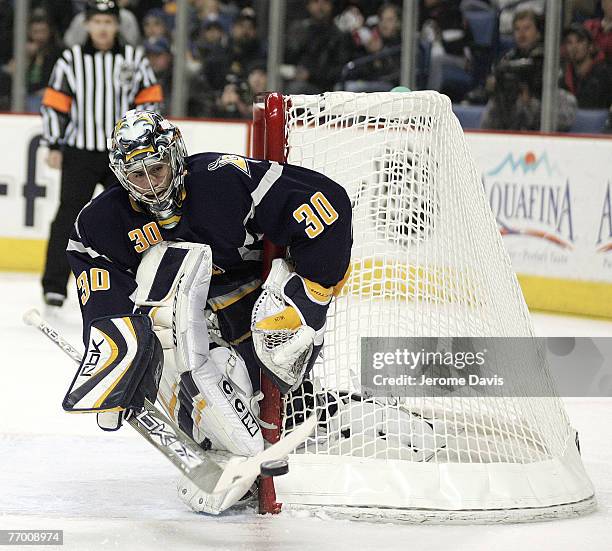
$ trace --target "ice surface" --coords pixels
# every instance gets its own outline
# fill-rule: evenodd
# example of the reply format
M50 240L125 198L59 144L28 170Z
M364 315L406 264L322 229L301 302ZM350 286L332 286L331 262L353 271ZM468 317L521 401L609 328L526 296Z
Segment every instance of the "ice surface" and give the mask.
M192 514L175 495L176 474L172 465L127 427L116 433L104 433L97 428L92 415L69 415L62 412L60 403L77 367L71 360L38 333L20 322L24 310L42 305L37 277L29 274L0 274L4 316L0 320L0 342L3 352L0 411L0 529L64 529L64 550L93 550L104 549L138 551L198 549L233 550L265 550L350 549L354 551L370 549L439 550L540 550L571 551L581 548L589 551L612 550L612 399L574 399L566 401L572 424L579 430L584 463L597 491L599 511L583 518L546 523L486 526L414 526L360 523L284 513L277 517L260 517L250 510L214 517ZM538 314L534 316L537 334L548 336L612 336L612 322ZM80 343L80 316L73 296L55 324L76 346ZM60 549L51 545L43 549Z

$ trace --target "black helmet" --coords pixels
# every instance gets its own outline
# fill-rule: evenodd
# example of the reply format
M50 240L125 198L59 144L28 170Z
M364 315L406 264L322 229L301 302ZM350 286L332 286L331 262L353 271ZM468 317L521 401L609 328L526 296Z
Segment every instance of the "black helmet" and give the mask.
M114 16L119 20L119 6L117 0L88 0L85 11L86 19L88 19L96 15L110 15Z

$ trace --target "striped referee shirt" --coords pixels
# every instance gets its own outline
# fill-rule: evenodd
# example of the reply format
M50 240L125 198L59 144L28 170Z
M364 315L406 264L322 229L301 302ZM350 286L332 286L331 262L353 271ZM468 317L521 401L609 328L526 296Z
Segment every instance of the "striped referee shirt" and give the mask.
M162 90L156 79L142 48L115 43L113 49L105 52L96 50L89 39L84 46L76 45L64 51L54 67L42 100L43 134L48 146L53 150L65 145L84 150L103 152L107 150L106 139L111 136L115 124L129 108L156 109L163 98Z

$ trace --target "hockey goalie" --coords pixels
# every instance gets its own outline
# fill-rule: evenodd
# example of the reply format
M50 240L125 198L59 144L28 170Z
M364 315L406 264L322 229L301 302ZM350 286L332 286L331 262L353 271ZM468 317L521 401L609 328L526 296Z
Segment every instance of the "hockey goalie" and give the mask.
M63 403L66 410L96 412L98 425L105 430L118 430L129 411L140 408L145 398L158 401L168 415L205 450L218 450L234 456L251 457L264 449L258 410L260 369L267 373L283 393L299 388L321 349L329 304L339 292L349 268L351 244L351 204L343 188L323 175L308 169L220 153L204 153L188 156L179 129L154 112L130 110L115 126L109 146L110 165L120 184L107 189L80 212L66 250L76 282L82 312L85 343L105 348L107 361L87 372L87 382L74 380ZM179 482L179 495L193 510L217 513L235 503L241 494L211 509L204 491L185 478ZM268 278L261 282L263 236L288 250L287 258L275 260Z

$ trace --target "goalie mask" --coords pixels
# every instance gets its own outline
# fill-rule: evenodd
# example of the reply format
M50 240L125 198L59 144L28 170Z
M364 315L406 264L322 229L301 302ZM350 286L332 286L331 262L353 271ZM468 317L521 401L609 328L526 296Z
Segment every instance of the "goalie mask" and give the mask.
M179 129L171 123L155 112L130 110L116 123L112 136L109 141L109 154L110 166L120 182L137 204L153 216L161 226L168 229L176 226L180 220L184 181L186 149Z

